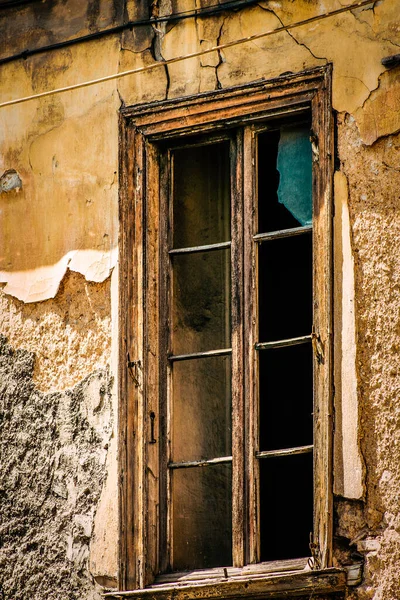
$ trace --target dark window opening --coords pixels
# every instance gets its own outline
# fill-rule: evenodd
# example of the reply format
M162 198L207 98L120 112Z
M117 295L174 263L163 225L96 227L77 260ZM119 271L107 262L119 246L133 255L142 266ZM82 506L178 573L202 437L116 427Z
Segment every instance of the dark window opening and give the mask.
M271 458L260 461L260 517L262 524L260 540L261 550L261 561L295 558L309 555L309 535L313 528L313 468L312 453L294 456Z
M260 471L260 549L262 561L294 558L309 555L309 536L313 526L313 376L311 336L312 328L312 250L311 147L309 126L293 125L258 135L258 161L258 332L259 449Z
M194 145L170 150L169 252L170 378L168 397L170 420L170 462L169 466L171 570L207 568L232 565L232 443L232 388L231 351L232 271L237 265L231 265L231 147L227 141ZM257 262L258 299L258 353L259 448L256 453L260 464L260 535L261 560L296 558L309 555L309 535L312 530L313 491L312 463L313 433L312 318L312 224L310 131L307 124L286 126L259 134L256 165L257 197L253 199L253 209L258 215L258 232L254 237Z

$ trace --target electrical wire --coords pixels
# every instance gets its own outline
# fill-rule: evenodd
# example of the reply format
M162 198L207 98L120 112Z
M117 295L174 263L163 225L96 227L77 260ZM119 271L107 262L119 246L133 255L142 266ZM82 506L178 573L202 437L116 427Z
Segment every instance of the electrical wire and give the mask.
M99 78L36 94L7 101L0 104L0 108L10 106L60 93L94 85L136 74L158 68L167 66L174 63L212 53L260 39L261 39L279 32L286 31L306 25L359 8L369 5L374 4L376 0L361 0L348 6L300 21L286 25L264 32L235 40L206 49L185 55L162 61L156 62L146 66L117 73Z
M144 19L133 21L129 21L123 24L110 28L63 41L47 45L32 49L26 49L14 55L2 58L0 58L0 65L5 64L20 59L26 59L31 56L50 51L71 46L80 43L94 40L109 35L116 34L128 29L133 30L135 27L153 25L157 25L164 22L175 22L190 18L214 15L229 10L233 10L249 6L259 1L257 0L231 0L222 4L214 4L202 9L195 9L187 11L183 11L165 16L153 17L149 19Z
M0 9L5 9L16 6L32 4L32 3L41 1L43 0L2 0L0 3Z

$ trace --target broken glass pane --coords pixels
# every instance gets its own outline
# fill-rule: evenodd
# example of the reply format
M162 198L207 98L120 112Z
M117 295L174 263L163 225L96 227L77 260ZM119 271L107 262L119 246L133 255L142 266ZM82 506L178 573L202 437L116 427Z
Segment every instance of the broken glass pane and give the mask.
M260 440L259 447L262 451L309 445L313 443L313 421L312 417L313 407L312 347L311 342L305 344L258 351L259 367L259 397Z
M312 225L312 160L310 136L310 131L308 127L302 126L281 128L278 148L277 165L277 169L279 173L278 198L278 202L284 205L298 222L300 226Z
M280 560L295 558L306 557L310 555L309 544L309 535L313 528L313 453L285 457L260 459L260 518L264 526L261 529L261 561Z

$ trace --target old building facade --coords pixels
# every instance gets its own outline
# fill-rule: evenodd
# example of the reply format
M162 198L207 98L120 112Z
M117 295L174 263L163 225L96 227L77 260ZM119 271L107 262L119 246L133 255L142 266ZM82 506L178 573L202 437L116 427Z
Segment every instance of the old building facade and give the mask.
M4 600L92 600L138 596L346 598L353 600L394 600L400 597L400 419L399 396L400 220L400 0L357 1L317 0L5 0L0 3L0 324L1 471L0 476L0 597ZM309 406L290 399L298 394L310 398Z

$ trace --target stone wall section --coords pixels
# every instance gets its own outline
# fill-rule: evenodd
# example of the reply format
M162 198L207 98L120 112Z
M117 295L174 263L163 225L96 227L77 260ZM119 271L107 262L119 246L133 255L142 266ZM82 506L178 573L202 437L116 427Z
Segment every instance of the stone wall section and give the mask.
M108 369L97 369L75 386L62 392L41 393L33 381L35 355L25 350L14 350L1 335L0 340L0 426L1 452L0 488L1 506L0 535L0 597L9 600L57 600L100 599L99 590L88 570L89 549L93 531L93 520L107 474L105 468L107 453L113 432L112 391L112 378Z

